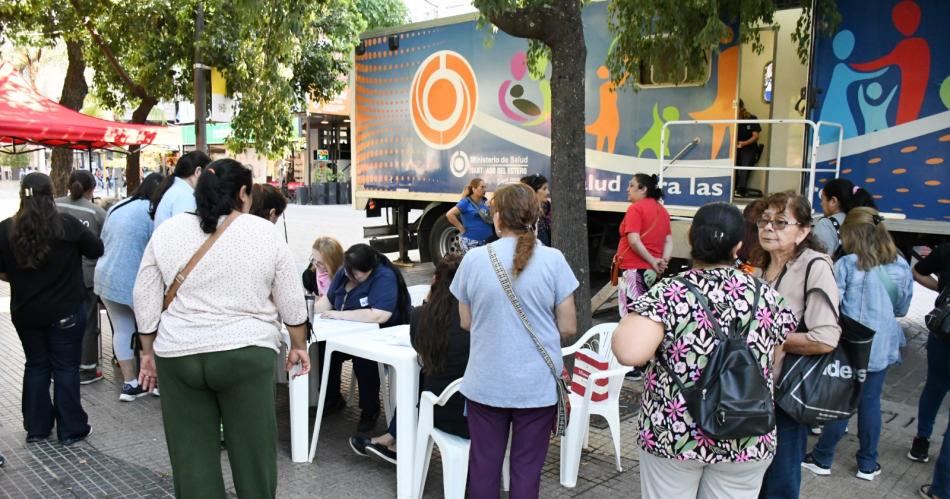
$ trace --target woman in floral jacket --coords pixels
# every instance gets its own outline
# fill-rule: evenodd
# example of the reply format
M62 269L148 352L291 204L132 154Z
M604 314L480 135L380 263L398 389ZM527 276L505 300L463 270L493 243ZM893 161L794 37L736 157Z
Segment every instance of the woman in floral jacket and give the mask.
M613 336L613 351L622 365L647 365L640 412L638 443L640 447L641 493L643 498L690 497L757 498L761 480L775 451L775 431L761 436L741 439L717 440L704 435L687 411L686 403L677 384L658 363L666 361L688 387L697 381L718 343L710 320L717 320L723 329L735 320L741 325L749 324L747 343L771 386L775 350L795 328L797 321L780 296L763 282L735 268L733 264L743 236L744 219L736 207L721 203L705 205L696 214L689 235L694 269L677 276L693 284L706 298L714 317L707 317L697 299L681 282L667 277L634 301L632 313L623 318Z

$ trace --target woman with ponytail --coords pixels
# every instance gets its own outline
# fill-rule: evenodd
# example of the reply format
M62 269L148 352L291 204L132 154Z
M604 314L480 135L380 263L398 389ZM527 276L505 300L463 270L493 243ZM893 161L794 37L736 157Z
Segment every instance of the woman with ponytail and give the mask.
M300 364L300 375L310 371L306 342L308 320L304 294L290 249L270 221L247 214L251 206L252 172L232 159L220 159L209 164L195 186L195 212L176 216L157 227L145 251L132 293L142 352L138 382L146 392L153 389L161 377L163 422L177 497L225 497L220 461L221 423L237 496L241 497L275 497L277 485L277 430L273 381L276 354L280 351L281 321L289 330L292 342L284 369ZM164 293L175 281L181 285L167 304ZM188 266L191 273L179 273Z
M83 281L86 292L87 313L80 367L80 384L89 384L102 379L102 372L99 368L100 340L98 298L94 291L94 277L97 261L93 259L83 258ZM58 210L63 213L67 213L75 217L98 237L105 222L106 212L92 201L96 183L94 176L88 170L73 170L68 180L69 195L55 199Z
M857 467L856 477L869 481L881 473L877 449L882 427L881 397L887 372L890 366L901 360L900 350L907 342L897 318L907 314L913 290L912 272L907 262L899 253L878 212L873 208L857 207L850 210L841 227L841 243L845 253L834 265L834 272L841 298L840 311L875 331L872 343L866 378L863 384L857 414L859 448L856 455ZM830 475L836 447L843 436L848 424L848 418L825 423L820 437L811 454L806 456L801 466L818 475Z
M562 371L561 339L573 337L577 329L573 293L579 284L561 252L539 244L532 227L540 212L539 202L532 187L517 182L500 188L493 197L492 212L494 226L501 239L484 247L476 248L467 253L452 283L451 292L458 299L461 327L471 332L470 356L460 390L465 397L471 444L469 466L471 497L498 497L502 470L510 426L513 433L510 456L511 476L510 497L538 497L541 471L548 448L551 431L557 417L558 396L555 377ZM506 279L511 283L511 290L530 326L529 330L500 281Z
M58 440L63 444L70 445L86 438L92 430L81 404L79 386L79 368L86 317L86 295L83 281L81 257L95 259L103 254L103 246L99 238L72 215L58 212L52 194L52 183L47 175L35 172L25 176L20 187L20 207L16 214L0 223L0 278L10 282L12 322L21 341L26 360L23 378L22 401L23 418L28 443L44 440L51 434L55 422ZM53 382L53 400L49 399L51 378Z
M620 239L615 257L615 263L622 273L622 278L618 284L619 310L621 317L627 316L635 299L647 291L650 285L665 271L672 253L672 241L670 215L660 202L663 194L658 184L658 176L638 173L630 181L627 189L628 199L631 203L620 225Z

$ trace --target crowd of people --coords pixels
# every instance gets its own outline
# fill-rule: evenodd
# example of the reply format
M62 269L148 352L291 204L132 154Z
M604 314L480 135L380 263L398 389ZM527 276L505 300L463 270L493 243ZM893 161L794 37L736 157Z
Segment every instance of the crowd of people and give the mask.
M274 497L277 489L277 428L273 378L283 328L292 339L283 368L298 376L310 371L308 293L314 296L312 311L323 318L373 323L383 327L407 324L422 369L421 389L439 393L461 377L460 393L435 410L434 426L470 441L468 493L473 497L498 497L506 454L510 455L510 497L538 497L552 430L564 425L561 343L577 334L574 295L578 283L563 254L552 246L548 179L536 174L497 188L489 202L486 182L473 178L446 218L459 229L459 250L436 262L429 293L422 305L414 308L402 273L386 256L364 243L345 248L329 234L315 238L308 267L300 274L287 244L275 227L288 203L277 188L253 183L251 171L239 162L194 152L181 156L172 175L149 174L134 193L105 211L91 201L96 179L82 170L69 176L69 196L54 199L50 177L32 172L21 181L19 211L0 225L0 278L10 282L12 319L26 355L22 408L27 443L55 436L66 446L86 439L93 429L81 403L80 384L101 379L98 301L105 305L113 333L112 351L122 377L120 402L162 392L162 418L177 497L224 496L219 445L224 442L239 497ZM672 229L658 177L637 173L626 186L630 205L619 227L616 266L621 321L612 336L612 352L622 364L642 369L643 389L637 423L642 497L797 498L803 469L820 476L831 475L836 447L848 428L847 416L814 424L777 402L780 375L792 364L836 351L846 316L875 331L857 399L857 478L871 481L882 472L877 449L881 433L881 398L888 369L900 361L905 338L897 319L908 312L914 281L943 292L950 281L950 245L942 245L912 268L897 249L869 193L841 178L827 182L820 196L823 217L813 223L809 199L792 192L773 193L740 209L725 203L711 203L697 210L688 234L691 268L671 273ZM339 413L347 404L340 391L342 363L350 359L359 389L359 421L348 444L357 455L397 462L395 416L382 435L371 436L380 417L380 378L376 362L335 352L331 358L325 414ZM950 386L947 370L950 348L933 334L928 341L928 378L920 400L918 429L907 458L927 463L935 416ZM924 497L950 497L950 444L941 447L932 482L920 488ZM706 418L707 388L720 404L720 417ZM749 382L737 388L729 383L741 371ZM809 453L808 433L822 434Z

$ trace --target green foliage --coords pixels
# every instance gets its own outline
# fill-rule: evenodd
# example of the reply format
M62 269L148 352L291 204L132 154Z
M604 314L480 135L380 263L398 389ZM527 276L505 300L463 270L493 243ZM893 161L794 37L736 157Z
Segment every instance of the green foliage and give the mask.
M402 0L356 0L356 7L366 22L366 29L370 30L385 27L396 26L409 23L409 12Z
M227 144L231 150L240 150L252 146L259 152L272 158L280 156L293 148L297 142L294 113L304 108L304 95L311 93L318 99L330 99L345 87L350 66L350 54L365 24L353 0L331 0L324 2L301 0L219 1L208 14L205 35L207 63L220 69L228 84L228 91L239 97L239 110L232 121L233 133Z
M30 154L8 154L0 151L0 166L3 166L17 168L24 168L30 165Z

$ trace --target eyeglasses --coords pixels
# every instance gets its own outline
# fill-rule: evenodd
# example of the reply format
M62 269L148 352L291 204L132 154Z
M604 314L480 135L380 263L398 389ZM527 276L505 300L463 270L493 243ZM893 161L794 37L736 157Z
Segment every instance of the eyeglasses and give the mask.
M779 231L784 230L787 226L792 225L803 225L794 221L794 223L783 219L771 219L763 217L756 221L756 225L759 229L763 229L770 224L771 224L774 230Z

